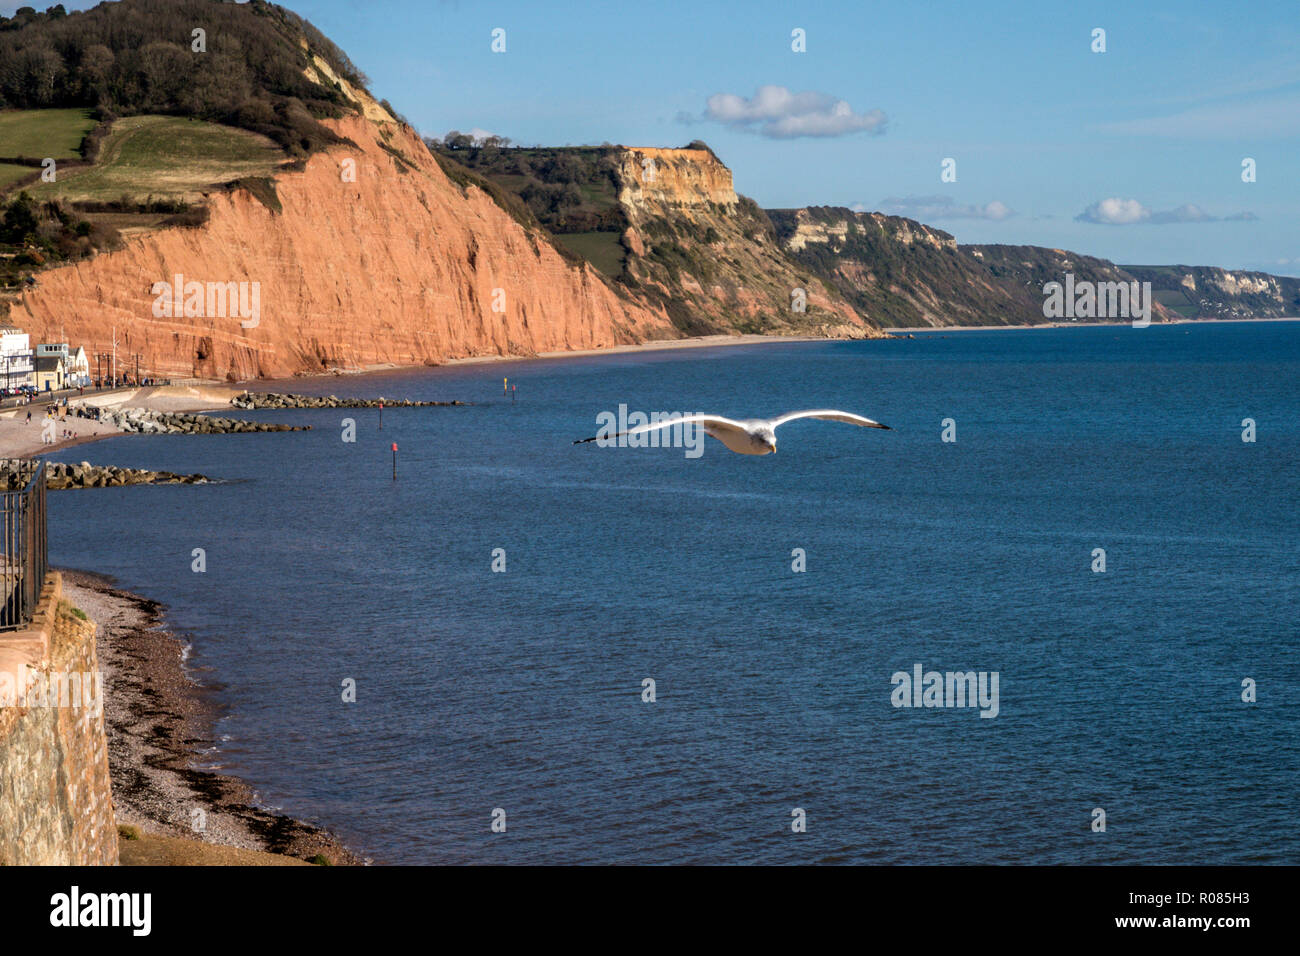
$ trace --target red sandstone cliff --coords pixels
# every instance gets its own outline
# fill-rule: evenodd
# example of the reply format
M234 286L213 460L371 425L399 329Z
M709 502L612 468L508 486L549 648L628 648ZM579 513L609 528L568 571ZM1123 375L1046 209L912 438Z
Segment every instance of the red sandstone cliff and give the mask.
M34 341L68 340L94 353L112 349L112 328L117 328L119 368L133 367L138 352L142 371L162 376L246 379L385 363L412 365L468 356L592 348L679 336L662 310L620 298L593 268L570 265L541 234L531 234L480 190L451 183L411 129L354 116L328 124L358 148L340 147L312 156L303 171L281 173L275 181L282 212L274 212L248 191L212 194L209 220L199 228L168 228L129 240L125 249L39 274L38 285L14 305L8 321L30 332ZM156 317L153 283L170 282L177 273L190 282L259 282L260 316L256 328L243 328L239 317ZM356 159L355 183L344 181L342 163Z

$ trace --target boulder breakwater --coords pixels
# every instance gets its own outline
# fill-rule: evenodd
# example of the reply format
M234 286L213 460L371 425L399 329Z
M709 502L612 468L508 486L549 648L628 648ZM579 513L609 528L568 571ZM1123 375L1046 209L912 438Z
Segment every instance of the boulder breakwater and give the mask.
M115 426L127 432L154 434L210 434L299 431L311 429L310 425L289 425L219 417L207 415L156 411L138 408L128 408L115 411L105 410L100 413L98 420Z
M471 403L457 401L417 401L407 400L340 398L336 396L311 396L282 393L258 392L245 392L231 399L232 406L245 410L269 409L331 408L426 407L461 407Z
M113 487L144 484L202 484L212 480L202 474L180 474L164 471L124 468L106 465L93 465L86 461L78 463L46 462L46 487L50 490L62 490L73 488ZM0 459L0 490L9 491L20 490L32 476L32 462L27 459Z

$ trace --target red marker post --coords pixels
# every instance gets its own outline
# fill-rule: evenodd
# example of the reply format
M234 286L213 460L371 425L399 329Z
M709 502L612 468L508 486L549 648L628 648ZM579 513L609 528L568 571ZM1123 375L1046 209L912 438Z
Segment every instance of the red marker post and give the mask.
M396 462L398 447L397 443L392 443L391 450L392 448L393 462L393 480L397 480L397 471Z
M383 413L384 403L382 399L378 403L379 415L379 430L382 430Z

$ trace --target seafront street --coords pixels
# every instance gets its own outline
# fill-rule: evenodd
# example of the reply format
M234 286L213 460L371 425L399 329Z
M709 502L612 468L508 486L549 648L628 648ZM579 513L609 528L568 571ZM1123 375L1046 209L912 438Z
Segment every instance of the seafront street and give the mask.
M74 408L79 405L109 410L137 408L163 412L190 412L227 408L231 398L243 389L213 384L130 387L98 391L88 390L82 395L75 390L66 390L54 396L40 395L29 404L16 406L7 404L0 410L0 458L32 457L62 447L121 433L122 429L110 423L75 415ZM53 444L42 440L43 421L52 410L56 418ZM61 404L64 398L69 402L67 408Z

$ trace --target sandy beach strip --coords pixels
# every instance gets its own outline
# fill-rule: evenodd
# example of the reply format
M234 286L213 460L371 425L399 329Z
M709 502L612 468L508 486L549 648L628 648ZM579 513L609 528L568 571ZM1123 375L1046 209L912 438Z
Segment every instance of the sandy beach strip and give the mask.
M29 405L7 407L0 411L0 458L34 457L59 449L125 433L115 426L66 413L63 408L34 403ZM85 405L111 410L123 408L140 408L165 412L188 412L211 411L229 408L230 399L245 390L241 387L213 383L202 384L129 388L106 391L88 391L82 396L69 396L70 406ZM49 410L55 413L55 442L51 444L42 441L43 422ZM71 437L64 437L65 431L72 433Z
M184 643L165 628L162 605L114 586L110 578L82 571L64 570L64 597L95 621L99 665L104 674L104 715L113 795L118 825L133 826L146 833L223 846L282 854L307 861L319 856L337 866L368 863L320 827L260 808L256 792L241 779L195 766L201 754L215 748L215 725L222 711L214 689L197 684L184 669Z
M493 363L527 362L542 359L559 359L698 348L842 341L851 340L816 336L788 336L753 334L719 334L678 339L667 339L589 349L562 350L525 354L497 354L451 358L433 364L415 365L402 365L390 363L369 364L353 368L336 368L322 372L297 375L292 379L275 379L266 381L282 382L303 379L311 381L316 379L349 376L361 376L372 373ZM240 387L248 387L250 383L244 382Z
M662 351L696 348L841 341L833 338L802 336L780 336L756 334L721 334L680 339L659 340L594 349L553 351L539 353L529 356L515 355L471 357L448 360L442 364L449 366L507 361L519 361L624 354L628 353Z

